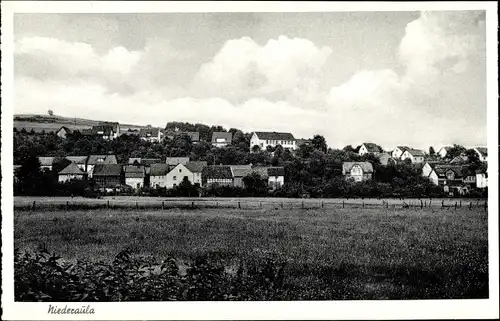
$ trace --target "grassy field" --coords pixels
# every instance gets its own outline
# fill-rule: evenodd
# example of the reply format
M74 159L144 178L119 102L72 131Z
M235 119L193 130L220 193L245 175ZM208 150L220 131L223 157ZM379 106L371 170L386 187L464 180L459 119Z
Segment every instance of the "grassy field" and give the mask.
M341 209L175 209L160 211L108 210L39 212L15 211L14 222L15 247L22 250L34 250L42 243L68 260L84 259L110 262L120 250L129 247L134 255L148 255L159 257L170 255L176 258L180 265L201 254L218 252L229 269L235 261L256 261L270 256L287 262L287 282L317 290L335 287L340 299L470 298L488 298L487 211L460 209Z

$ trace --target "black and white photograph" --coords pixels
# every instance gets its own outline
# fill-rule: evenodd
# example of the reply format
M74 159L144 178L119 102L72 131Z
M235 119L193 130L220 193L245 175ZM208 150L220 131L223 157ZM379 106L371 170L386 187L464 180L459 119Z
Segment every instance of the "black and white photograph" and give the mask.
M310 3L277 2L272 5L231 2L152 3L100 2L31 2L2 1L2 98L2 178L2 302L9 303L5 317L14 320L63 318L120 319L141 318L141 304L181 302L196 304L183 312L192 319L199 305L199 319L257 319L280 314L257 312L260 304L296 304L288 312L303 310L289 318L319 316L313 303L343 304L344 317L377 318L373 311L362 315L363 304L413 304L414 312L404 311L398 316L432 317L432 309L419 304L432 303L439 319L447 308L450 317L461 318L448 304L468 310L477 303L476 318L498 318L498 153L497 2L449 2L427 7L374 2L361 4ZM169 315L167 307L154 313L143 307L144 319L183 319L180 307ZM224 304L235 301L251 304L223 312ZM335 310L323 305L324 315L336 319ZM213 314L203 312L211 302L219 304Z

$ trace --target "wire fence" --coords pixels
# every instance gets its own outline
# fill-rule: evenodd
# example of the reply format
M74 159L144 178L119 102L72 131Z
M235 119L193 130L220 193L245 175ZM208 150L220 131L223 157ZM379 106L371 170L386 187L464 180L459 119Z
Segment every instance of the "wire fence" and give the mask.
M471 210L476 209L487 211L489 203L485 200L479 201L461 201L463 200L450 201L426 199L401 200L359 201L342 200L330 201L319 200L315 201L308 200L304 201L297 200L291 201L275 201L271 199L264 199L260 201L252 200L247 201L243 200L229 200L219 199L217 200L172 200L153 201L96 200L89 201L75 200L58 201L42 200L33 200L32 203L23 202L18 204L14 203L14 209L20 211L59 210L64 210L68 211L75 210L108 209L141 210L192 209L273 209L277 210L282 209L328 209L351 208L365 209L374 208L397 209L422 209L427 208L440 209L467 209Z

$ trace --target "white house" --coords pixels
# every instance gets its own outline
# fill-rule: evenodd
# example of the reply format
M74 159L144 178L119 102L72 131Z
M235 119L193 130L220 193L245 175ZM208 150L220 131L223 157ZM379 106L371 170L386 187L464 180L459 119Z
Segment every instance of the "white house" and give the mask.
M57 136L63 139L65 139L66 138L68 134L72 133L72 130L66 127L67 126L62 126L56 133Z
M84 170L83 170L76 164L72 162L58 173L58 182L63 183L68 181L77 179L81 180L85 178L86 174Z
M259 146L263 151L268 146L275 147L280 144L284 148L294 150L297 148L297 141L291 133L273 132L253 132L250 142L250 150L252 150L254 146Z
M276 189L282 187L284 184L284 178L285 172L284 167L269 167L267 168L268 178L268 186L272 189Z
M487 152L487 148L481 147L476 147L478 148L474 148L474 150L478 155L479 160L482 162L487 162L487 158L488 154Z
M169 165L167 164L156 163L150 165L150 187L154 188L165 187L166 187L167 183L167 175L169 171Z
M230 132L213 132L212 135L212 145L216 147L223 147L231 144L232 140L232 133Z
M182 182L184 178L187 178L192 184L194 179L193 174L185 165L179 163L172 169L167 173L166 178L166 183L165 187L169 189L173 188L177 186Z
M403 160L410 159L412 163L423 163L424 161L425 154L422 150L412 149L407 149L401 156L401 160Z
M439 149L437 153L441 158L445 158L448 152L448 151L452 148L448 146L444 146Z
M392 151L391 156L396 159L400 159L402 155L406 150L410 149L410 147L406 146L398 146Z
M363 143L360 147L359 152L358 152L360 156L362 156L366 154L372 154L376 155L383 152L383 150L377 144L371 143Z
M477 173L476 174L476 184L477 188L486 188L488 185L488 177L487 173L479 172Z
M125 184L132 187L132 188L137 189L144 187L145 169L143 165L127 165L123 167L124 170Z
M422 176L425 177L429 178L429 179L433 184L437 186L439 182L439 178L435 170L434 171L435 166L445 165L443 163L435 162L426 162L422 168Z
M197 185L202 186L202 175L203 169L207 166L207 162L205 161L190 161L184 165L192 174L192 178L188 177L193 185Z
M55 162L55 157L38 157L38 159L40 163L41 166L40 167L41 171L48 170L52 170L53 163Z
M208 186L216 184L223 186L233 186L233 177L232 172L230 166L224 165L210 165L203 168L202 175L203 186Z
M345 177L346 180L353 180L356 182L358 182L372 179L373 171L373 165L369 162L344 162L342 165L342 173Z

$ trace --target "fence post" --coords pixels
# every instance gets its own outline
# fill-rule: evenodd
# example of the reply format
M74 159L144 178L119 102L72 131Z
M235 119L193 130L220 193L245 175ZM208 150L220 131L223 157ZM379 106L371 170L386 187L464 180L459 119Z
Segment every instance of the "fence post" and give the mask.
M283 202L281 202L281 208L285 207L284 206Z
M216 204L216 208L218 208L218 206L219 202L217 200Z
M386 204L386 208L389 208L389 201L387 201Z
M241 205L239 200L238 203L238 208L241 209Z
M164 201L162 201L162 211L164 208Z
M302 210L304 207L304 201L302 201Z
M344 200L342 200L342 208L344 208L345 204L344 205Z
M462 205L462 200L460 200L459 206L461 209Z
M469 206L469 210L472 210L472 202L470 202Z
M455 207L454 205L456 211L457 207L457 202L455 202Z
M139 209L138 202L136 202L136 209Z
M421 209L423 209L424 205L423 206L423 202L424 201L420 200L421 205Z
M260 208L262 208L262 202L260 202L259 205Z
M34 200L33 202L32 209L35 210L36 206L36 204Z
M70 209L69 208L69 203L70 202L66 201L66 210Z
M191 207L194 208L194 201L192 201Z
M431 203L432 201L430 199L428 207L431 207Z
M485 201L484 206L486 212L487 210L487 201Z
M362 206L364 209L364 199L362 202Z
M107 201L107 206L108 210L110 206L110 203L108 199Z
M444 200L442 200L442 208L444 208Z

